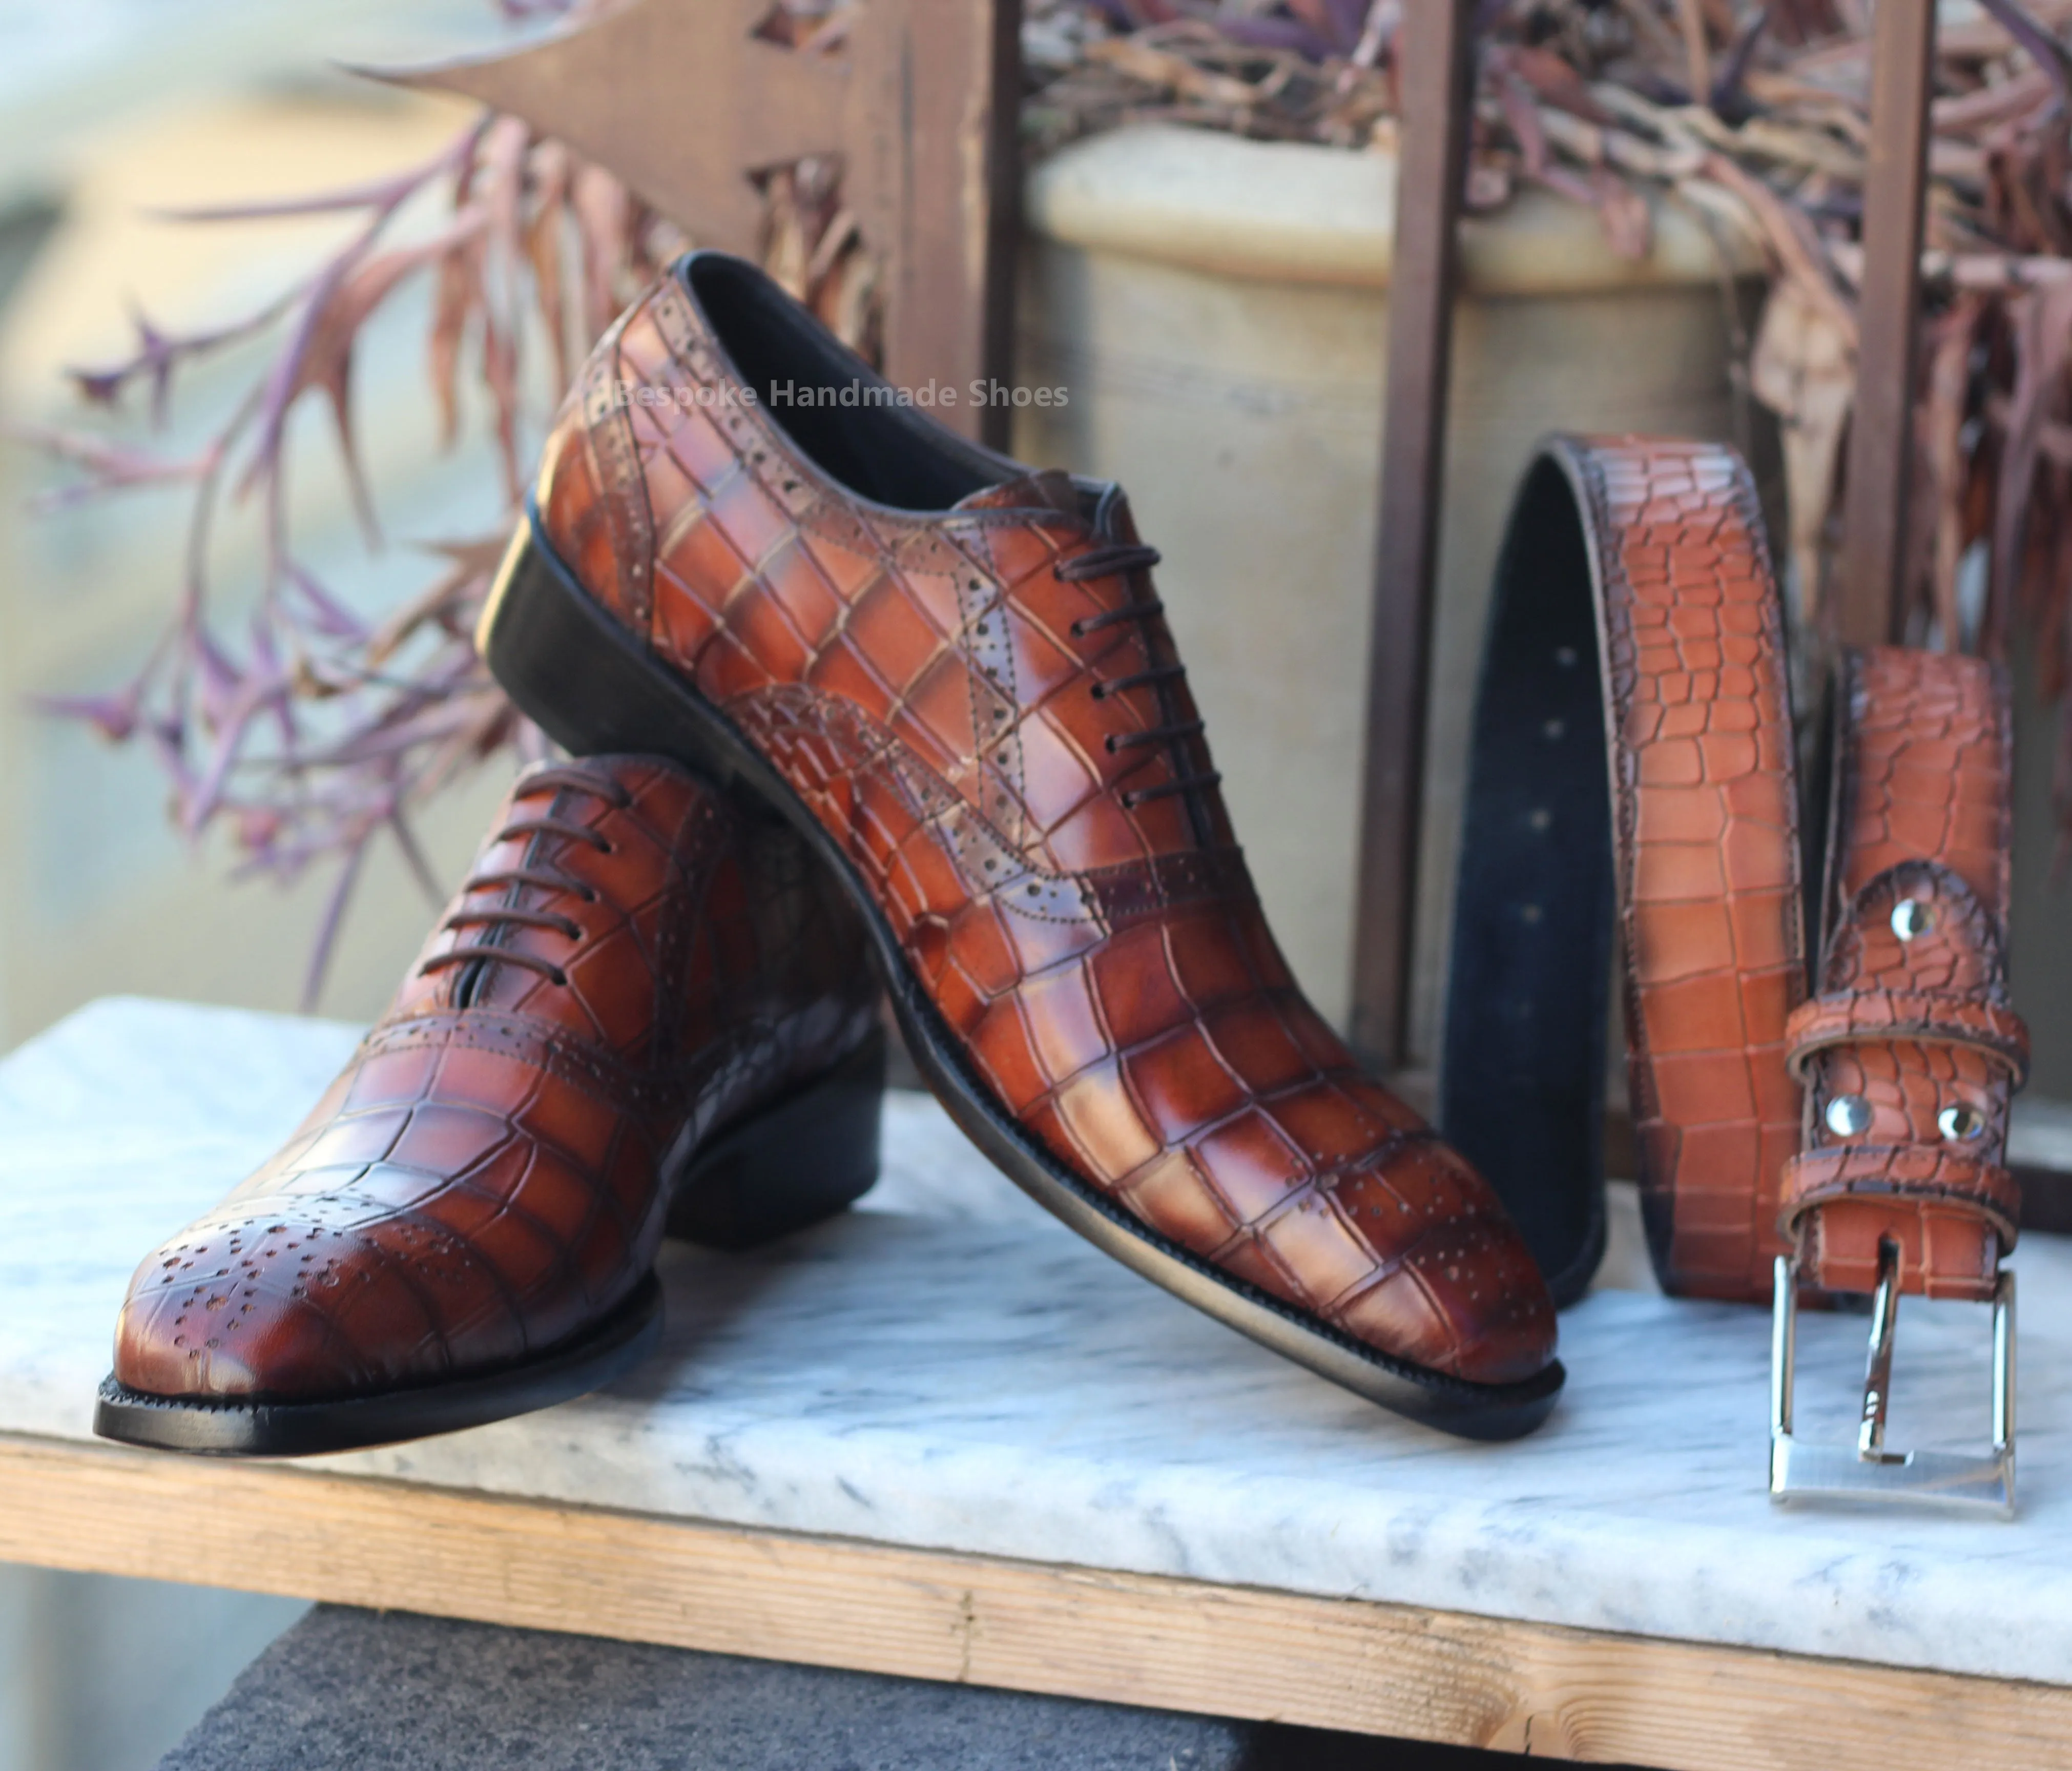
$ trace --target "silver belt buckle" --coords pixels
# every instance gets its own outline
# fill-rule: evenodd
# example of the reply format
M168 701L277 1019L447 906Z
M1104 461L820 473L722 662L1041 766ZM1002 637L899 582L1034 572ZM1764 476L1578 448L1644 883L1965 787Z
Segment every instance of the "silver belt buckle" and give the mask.
M1874 1296L1860 1426L1856 1446L1803 1444L1792 1436L1799 1262L1794 1254L1779 1255L1775 1261L1772 1344L1770 1493L1773 1501L1827 1497L1988 1509L2009 1518L2014 1512L2015 1446L2014 1397L2015 1275L2001 1269L1992 1302L1992 1452L1984 1456L1942 1451L1890 1452L1885 1444L1899 1293L1897 1250L1889 1242L1881 1253L1879 1280Z

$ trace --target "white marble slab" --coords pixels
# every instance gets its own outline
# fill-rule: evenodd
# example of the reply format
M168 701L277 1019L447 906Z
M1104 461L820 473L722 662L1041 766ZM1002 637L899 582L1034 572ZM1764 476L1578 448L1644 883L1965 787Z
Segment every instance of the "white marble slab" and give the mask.
M1772 1509L1765 1495L1766 1313L1603 1287L1563 1319L1567 1398L1544 1431L1512 1447L1470 1447L1395 1419L1256 1348L1109 1262L1026 1201L968 1149L931 1102L894 1098L886 1177L865 1210L749 1258L668 1252L669 1326L664 1353L617 1390L540 1415L414 1445L324 1460L332 1468L760 1526L1425 1605L1501 1617L2004 1676L2072 1680L2072 1242L2037 1236L2022 1245L2021 1518L2013 1524L1914 1512ZM351 1048L352 1029L230 1011L117 999L96 1003L0 1063L0 1430L84 1438L117 1299L134 1259L263 1157ZM1985 1313L1909 1303L1901 1314L1894 1444L1983 1440L1987 1419ZM1862 1360L1860 1320L1806 1320L1800 1410L1804 1429L1848 1437Z

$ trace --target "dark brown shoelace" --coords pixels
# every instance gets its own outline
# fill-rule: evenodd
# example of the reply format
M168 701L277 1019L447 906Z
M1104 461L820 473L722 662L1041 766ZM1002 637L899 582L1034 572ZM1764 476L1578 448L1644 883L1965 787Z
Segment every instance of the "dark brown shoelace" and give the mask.
M468 1007L484 967L490 964L510 964L532 971L560 987L568 984L566 971L549 960L503 945L502 937L516 928L549 928L565 936L572 944L582 941L583 930L574 919L558 913L508 904L463 907L441 925L444 931L479 929L479 935L421 962L421 976L458 964L479 962L455 986L455 1006ZM570 892L586 903L597 901L595 888L557 868L530 866L469 875L461 889L463 898L476 892L527 888ZM572 792L602 799L615 809L624 809L631 801L619 784L573 767L541 769L521 783L516 797L526 799L542 792ZM545 815L514 819L495 834L491 842L549 835L583 842L604 854L612 852L611 841L589 826L553 816L551 810Z
M1125 809L1157 799L1215 786L1221 780L1219 771L1192 771L1182 743L1204 731L1204 723L1198 719L1152 726L1133 733L1109 735L1104 743L1111 755L1132 748L1171 745L1172 780L1146 789L1126 791L1120 796ZM1097 546L1058 565L1054 574L1061 582L1076 583L1114 574L1129 580L1137 572L1156 566L1162 557L1157 549L1138 543L1116 542ZM1164 605L1156 596L1139 601L1133 595L1116 608L1074 622L1070 632L1080 638L1124 622L1147 620L1163 615ZM1185 677L1185 666L1177 662L1158 665L1092 686L1093 698L1105 699L1140 686L1155 686Z

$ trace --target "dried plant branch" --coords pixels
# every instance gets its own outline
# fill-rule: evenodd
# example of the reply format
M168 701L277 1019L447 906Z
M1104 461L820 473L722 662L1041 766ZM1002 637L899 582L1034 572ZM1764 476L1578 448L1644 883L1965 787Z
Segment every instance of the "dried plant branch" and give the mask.
M1856 381L1863 197L1868 150L1869 7L1844 0L1485 0L1466 203L1482 212L1531 183L1593 208L1613 250L1637 257L1651 245L1644 195L1681 204L1720 240L1753 241L1766 264L1767 303L1745 362L1731 371L1780 420L1789 505L1786 554L1800 620L1817 646ZM1922 545L1914 550L1909 632L1922 642L2008 653L2019 626L2061 719L2056 798L2072 842L2072 0L1981 0L1983 15L1938 26L1932 112L1917 465ZM1205 0L1178 10L1155 0L1032 0L1027 138L1038 153L1090 130L1153 118L1351 147L1393 140L1396 71L1389 51L1400 0L1375 0L1349 55L1314 6ZM1984 572L1984 601L1959 594L1977 567Z
M460 435L464 373L484 393L504 496L514 516L524 486L524 398L526 340L544 335L557 387L621 307L689 242L604 171L509 117L487 116L418 166L338 191L168 212L175 220L210 225L328 215L352 218L352 232L310 271L245 318L183 335L135 315L133 352L113 364L68 372L84 401L119 413L136 387L147 391L146 428L162 430L182 373L235 345L269 341L269 359L220 426L191 454L169 455L133 441L53 426L16 430L76 474L39 500L50 509L167 484L191 488L183 567L171 616L138 673L111 692L46 697L45 709L147 750L171 781L175 823L191 839L220 828L238 848L236 875L291 879L314 864L335 867L306 978L306 1003L319 990L339 925L372 846L386 836L435 900L442 893L413 834L413 815L434 794L500 748L541 754L545 740L516 715L474 653L471 629L502 550L502 534L432 544L442 570L382 617L363 617L328 587L298 544L286 447L296 413L313 399L327 408L350 500L368 547L381 539L375 498L353 429L354 359L370 323L413 285L430 291L428 387L445 441ZM769 257L785 283L866 350L876 335L875 266L841 200L838 167L810 161L768 174ZM216 582L212 542L228 505L255 506L261 542L256 604L233 620ZM504 1L512 16L566 13L567 5ZM405 235L399 218L430 206L443 215ZM824 43L834 17L814 10L809 36Z
M162 429L179 378L232 347L271 340L270 360L216 433L187 455L53 427L31 437L78 476L43 500L60 506L149 487L190 488L188 535L175 612L138 674L111 693L51 698L47 707L149 751L167 776L183 830L229 829L242 851L239 871L287 879L320 862L339 868L310 971L311 993L370 846L386 834L430 889L411 820L429 797L500 748L541 748L474 657L470 631L500 548L493 536L438 544L440 570L364 617L323 583L292 531L286 446L293 414L313 399L328 407L347 489L370 546L380 529L352 423L356 343L405 287L429 286L428 393L447 441L461 433L463 380L484 396L505 496L515 505L524 476L525 340L543 335L558 385L627 299L685 241L607 172L508 117L487 117L419 167L337 192L185 212L198 225L328 214L354 218L347 242L253 314L183 335L138 316L130 356L72 375L85 402L114 409L143 388L150 428ZM1854 388L1868 96L1868 7L1848 0L1485 0L1469 205L1490 209L1531 183L1593 209L1612 250L1639 257L1651 249L1654 198L1698 215L1714 240L1753 242L1766 266L1766 307L1734 378L1781 420L1790 505L1786 552L1801 618L1817 632ZM1937 43L1918 455L1922 536L1913 624L1918 638L2004 653L2021 624L2045 692L2062 708L2055 801L2072 825L2072 58L2064 43L2072 0L1983 0L1984 16L1943 24ZM1031 0L1025 23L1024 142L1037 154L1087 132L1147 119L1357 150L1393 139L1403 0ZM841 336L874 354L881 273L830 163L808 159L763 174L765 265ZM265 539L257 608L239 624L224 617L211 571L212 538L227 501L255 503ZM787 0L759 31L803 53L838 52L861 0ZM509 17L574 16L610 0L497 0ZM432 203L444 212L431 230L402 238L398 216ZM1982 609L1959 593L1976 565L1988 579Z

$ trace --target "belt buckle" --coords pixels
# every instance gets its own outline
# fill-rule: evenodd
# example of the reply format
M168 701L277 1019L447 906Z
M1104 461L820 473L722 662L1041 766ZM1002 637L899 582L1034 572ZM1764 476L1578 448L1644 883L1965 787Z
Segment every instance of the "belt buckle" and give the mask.
M1860 1427L1856 1446L1805 1444L1792 1435L1799 1263L1795 1254L1780 1254L1775 1260L1772 1344L1770 1493L1774 1503L1807 1497L1836 1497L1984 1509L2011 1518L2014 1510L2015 1448L2015 1275L2004 1268L2000 1272L1992 1302L1992 1452L1985 1456L1932 1450L1893 1452L1884 1445L1899 1295L1897 1249L1888 1242L1881 1252L1879 1279L1874 1295Z

